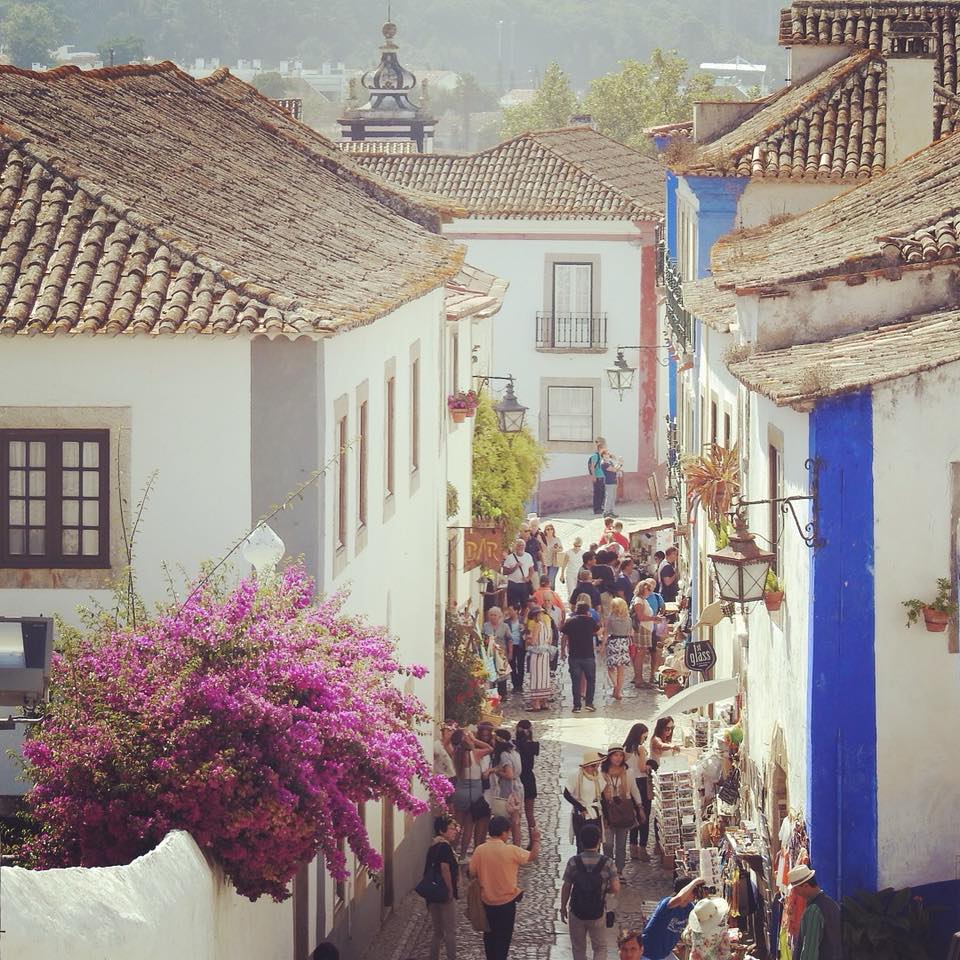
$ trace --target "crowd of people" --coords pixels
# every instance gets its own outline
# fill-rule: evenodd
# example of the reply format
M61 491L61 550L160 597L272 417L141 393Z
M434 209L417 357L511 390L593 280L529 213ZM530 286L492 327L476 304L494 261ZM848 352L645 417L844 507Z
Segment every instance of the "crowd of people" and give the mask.
M501 574L505 578L506 607L495 604L496 590L490 592L482 630L490 683L503 701L509 694L508 685L521 694L527 679L530 710L547 710L559 661L568 660L573 692L573 712L594 711L598 667L607 673L614 700L621 700L627 679L638 687L654 685L664 649L686 605L680 593L677 547L655 553L650 563L638 563L632 555L622 522L607 516L602 536L586 550L579 536L566 550L551 523L541 528L538 518L531 516L522 526L511 551L504 553ZM565 602L558 589L558 579L570 598Z

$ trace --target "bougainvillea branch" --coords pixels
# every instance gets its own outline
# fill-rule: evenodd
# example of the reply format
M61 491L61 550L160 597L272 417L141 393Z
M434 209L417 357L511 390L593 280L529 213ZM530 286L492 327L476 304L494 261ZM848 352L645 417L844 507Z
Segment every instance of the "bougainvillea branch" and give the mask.
M223 596L207 586L144 628L83 633L55 660L51 701L44 722L23 749L34 786L27 800L40 829L24 849L37 867L110 865L128 862L155 846L170 829L185 829L218 861L239 892L253 899L265 894L284 900L298 866L321 853L332 875L343 878L347 869L341 841L373 872L382 866L356 810L359 803L380 799L415 814L425 811L429 803L415 795L418 783L429 800L440 803L450 790L448 780L434 776L421 748L417 729L430 718L422 702L397 688L398 675L424 676L425 669L400 665L392 638L361 620L342 615L342 595L315 603L313 583L300 566L291 566L270 586L245 579Z

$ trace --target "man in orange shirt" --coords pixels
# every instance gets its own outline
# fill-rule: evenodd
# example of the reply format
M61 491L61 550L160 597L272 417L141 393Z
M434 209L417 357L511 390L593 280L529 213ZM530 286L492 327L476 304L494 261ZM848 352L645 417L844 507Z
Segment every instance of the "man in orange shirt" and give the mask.
M529 850L504 842L511 829L511 822L507 817L496 816L491 819L488 830L489 839L475 849L469 865L469 875L478 879L490 930L483 935L486 960L507 960L513 934L517 904L523 896L517 884L519 867L536 859L540 849L540 831L534 827L530 832L531 845Z

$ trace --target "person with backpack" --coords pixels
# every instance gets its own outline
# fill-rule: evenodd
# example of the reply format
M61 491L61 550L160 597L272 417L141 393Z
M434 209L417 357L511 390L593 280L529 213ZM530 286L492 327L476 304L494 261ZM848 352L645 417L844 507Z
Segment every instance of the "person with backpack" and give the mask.
M602 465L602 452L606 445L604 437L597 437L595 445L595 452L588 457L587 472L593 483L592 496L593 514L600 515L602 511L605 493L605 480Z
M458 897L459 866L453 847L459 833L459 825L452 816L442 815L434 819L434 839L427 851L424 869L424 878L416 891L424 897L432 923L433 935L430 950L430 960L439 960L441 945L445 950L446 960L456 960L457 936L457 924L456 905Z
M582 851L568 861L564 872L561 896L560 919L569 924L573 960L587 960L586 942L588 934L592 945L593 960L607 960L606 930L607 898L616 896L621 889L613 861L600 853L601 831L598 826L588 823L583 826L578 837Z

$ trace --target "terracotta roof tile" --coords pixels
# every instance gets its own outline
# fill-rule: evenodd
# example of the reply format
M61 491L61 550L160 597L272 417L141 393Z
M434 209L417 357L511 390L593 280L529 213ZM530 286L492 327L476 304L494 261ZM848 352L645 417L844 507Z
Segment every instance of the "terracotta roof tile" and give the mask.
M199 83L169 64L81 72L72 67L39 74L0 66L0 297L0 332L281 332L290 334L341 330L377 318L439 286L460 270L463 251L413 220L437 227L437 216L359 169L323 138L289 132L297 123L240 82Z
M950 230L938 226L955 220L960 186L960 134L942 139L893 167L884 174L783 223L728 234L714 245L711 255L712 275L719 286L735 288L740 291L761 290L781 284L881 269L891 266L888 238L901 238L900 257L913 263L909 255L915 233L922 247L921 233L939 230L944 257L950 246ZM922 257L932 259L932 252Z
M683 173L795 180L845 181L866 179L885 169L886 111L885 60L874 52L862 51L831 66L802 85L784 88L779 94L758 103L758 109L729 132L702 147L682 165Z
M729 369L738 380L780 406L808 404L822 398L861 390L873 385L930 370L960 360L960 310L950 310L921 316L827 341L793 346L782 350L755 353L746 358L729 363Z
M877 238L886 260L900 260L905 263L913 264L955 258L960 250L960 218L956 212L932 224L920 228L905 236L897 237L893 236Z
M664 205L664 167L658 162L585 126L558 130L526 133L484 151L468 155L416 154L409 155L357 154L354 158L367 169L399 185L462 205L472 218L587 219L614 220L660 219Z
M957 48L960 35L960 2L932 2L920 3L898 2L838 2L834 0L806 2L800 1L780 12L779 43L787 46L829 44L855 45L883 52L888 50L891 25L899 20L925 21L936 36L937 60L935 70L935 81L953 95L958 94L957 63ZM936 103L934 137L938 138L956 128L953 110L946 110L942 99Z
M735 292L728 290L718 289L712 277L683 283L682 292L684 308L691 314L719 332L728 333L732 324L736 324L738 318Z

